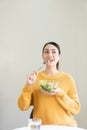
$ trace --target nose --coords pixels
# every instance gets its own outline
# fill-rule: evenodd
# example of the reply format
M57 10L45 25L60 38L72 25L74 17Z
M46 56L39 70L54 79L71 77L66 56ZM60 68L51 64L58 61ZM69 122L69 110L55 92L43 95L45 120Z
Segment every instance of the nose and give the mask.
M52 52L49 52L49 56L52 56Z
M49 54L49 57L52 57L53 55L51 51Z

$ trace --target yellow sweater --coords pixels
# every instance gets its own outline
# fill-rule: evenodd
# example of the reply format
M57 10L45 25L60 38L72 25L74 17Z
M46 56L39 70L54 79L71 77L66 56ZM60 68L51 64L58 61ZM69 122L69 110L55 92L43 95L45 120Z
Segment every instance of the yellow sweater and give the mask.
M51 76L46 75L43 71L41 72L39 72L36 80L32 87L30 86L26 83L23 89L22 93L18 99L18 105L21 110L26 110L31 106L29 105L33 105L34 107L33 117L41 118L42 120L42 124L45 125L50 125L48 124L55 125L64 125L73 126L77 126L77 123L73 116L75 114L79 113L80 109L80 105L77 92L76 86L74 81L72 77L72 76L67 73L63 72L61 72L55 75ZM45 94L45 93L41 91L39 84L39 80L46 80L50 81L53 80L53 79L59 83L59 85L60 91L54 95Z

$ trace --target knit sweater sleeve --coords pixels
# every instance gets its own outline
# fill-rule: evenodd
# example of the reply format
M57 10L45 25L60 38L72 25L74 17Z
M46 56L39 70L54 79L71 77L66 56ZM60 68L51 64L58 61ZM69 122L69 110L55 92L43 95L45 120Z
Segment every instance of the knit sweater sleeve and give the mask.
M26 83L23 89L21 94L18 99L18 105L21 110L23 110L23 111L28 109L31 104L32 106L33 100L32 102L32 97L33 87L28 85L27 83Z
M60 89L60 91L55 95L58 101L67 112L72 112L70 113L75 114L79 113L80 109L80 104L77 91L75 83L72 77L69 77L68 81L67 82L69 83L68 86L69 89L67 93L62 89Z

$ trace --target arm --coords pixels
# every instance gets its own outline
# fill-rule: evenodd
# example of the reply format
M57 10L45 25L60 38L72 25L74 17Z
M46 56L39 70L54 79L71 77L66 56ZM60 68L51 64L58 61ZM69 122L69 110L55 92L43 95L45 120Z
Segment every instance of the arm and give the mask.
M23 89L22 93L18 99L18 105L21 110L26 110L30 107L29 106L33 104L33 85L35 81L37 76L37 72L34 71L34 72L28 75L27 78L27 82L24 88Z
M80 109L80 102L79 101L77 92L75 84L73 79L71 78L73 77L69 77L66 81L68 89L68 90L67 94L63 89L59 89L61 90L57 93L56 92L56 97L58 101L66 111L73 113L71 114L75 114L79 113Z
M19 96L18 101L18 105L21 110L27 110L32 103L33 103L32 98L33 87L31 86L30 86L26 83L25 87L24 87L21 95Z

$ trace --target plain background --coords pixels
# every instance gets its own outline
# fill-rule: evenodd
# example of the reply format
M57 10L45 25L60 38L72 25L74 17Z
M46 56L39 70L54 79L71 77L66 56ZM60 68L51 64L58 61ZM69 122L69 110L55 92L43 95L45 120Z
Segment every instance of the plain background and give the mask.
M79 114L75 116L78 123L78 127L87 128L87 77L87 61L86 59L87 51L86 52L87 47L87 0L0 0L0 130L11 130L18 127L27 126L28 122L28 118L31 110L31 108L24 112L19 109L17 105L17 100L23 88L26 81L26 75L31 72L42 64L42 60L41 53L43 45L47 42L50 41L58 42L60 45L62 53L62 57L60 63L60 70L70 73L73 77L76 83L81 104L81 110Z

